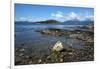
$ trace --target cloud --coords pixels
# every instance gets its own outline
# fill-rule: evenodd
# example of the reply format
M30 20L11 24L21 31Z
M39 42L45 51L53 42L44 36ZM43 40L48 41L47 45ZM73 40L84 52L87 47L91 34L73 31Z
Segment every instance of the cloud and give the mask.
M64 17L63 16L63 13L60 11L58 11L54 13L51 13L51 16L57 19L60 18Z
M89 20L94 20L94 16L89 14L89 12L82 12L78 13L74 12L73 11L68 13L64 13L60 11L56 11L56 12L51 13L51 17L54 19L62 21L75 20L83 21L88 19Z
M94 15L90 15L85 12L81 13L70 12L68 13L64 16L62 16L66 19L64 20L77 20L81 21L90 20L94 20Z
M68 13L64 16L66 20L72 20L76 19L79 20L80 19L79 15L74 12L70 12Z
M51 13L52 18L56 19L57 20L64 21L77 19L78 21L80 19L79 14L74 13L76 12L71 12L67 13L67 14L60 11L58 11L54 13Z
M76 18L77 18L78 15L76 13L72 12L71 11L68 15L69 17L73 19Z

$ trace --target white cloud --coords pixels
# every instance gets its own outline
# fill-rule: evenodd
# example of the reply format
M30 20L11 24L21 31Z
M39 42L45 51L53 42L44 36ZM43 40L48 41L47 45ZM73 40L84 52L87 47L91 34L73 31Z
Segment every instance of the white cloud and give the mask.
M51 13L51 17L54 19L62 21L72 20L76 20L83 21L89 19L90 20L94 20L94 16L89 14L89 12L82 12L78 13L74 12L64 13L60 11L56 11L56 12Z
M76 12L69 12L71 13L67 13L65 16L65 19L68 20L80 19L79 18L78 14L74 13Z
M86 13L85 12L81 13L70 12L68 13L64 16L65 20L72 20L77 19L75 20L83 21L89 19L90 20L94 20L94 16L93 15L89 15Z
M54 19L62 21L73 20L75 19L80 20L80 15L75 13L76 12L70 12L66 14L60 11L58 11L54 13L51 13L52 18L54 18Z
M69 17L73 19L77 17L78 15L76 13L72 12L71 11L68 15Z
M51 16L57 19L60 18L64 17L63 16L63 13L60 11L58 11L54 13L51 13Z

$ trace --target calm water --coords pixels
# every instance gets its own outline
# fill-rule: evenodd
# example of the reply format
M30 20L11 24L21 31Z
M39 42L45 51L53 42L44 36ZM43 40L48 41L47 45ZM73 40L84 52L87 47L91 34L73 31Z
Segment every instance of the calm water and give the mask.
M62 37L53 36L41 34L40 32L36 32L35 30L38 30L50 28L54 28L59 29L57 28L62 29L70 29L68 30L73 29L77 28L76 27L75 25L51 25L47 24L49 25L45 24L30 24L32 23L28 24L19 24L19 23L17 24L16 22L15 27L15 47L23 47L27 48L27 52L30 53L28 52L32 53L29 51L33 51L37 53L48 53L48 48L51 48L57 41L61 41L65 48L68 48L66 47L71 46L75 48L79 49L83 48L84 44L83 42L74 38Z

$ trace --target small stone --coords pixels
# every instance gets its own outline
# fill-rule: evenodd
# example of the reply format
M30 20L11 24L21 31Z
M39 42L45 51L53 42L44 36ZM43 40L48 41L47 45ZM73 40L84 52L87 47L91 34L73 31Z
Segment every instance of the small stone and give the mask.
M63 59L60 59L60 62L63 62Z
M50 59L50 56L48 56L47 59Z
M21 52L25 51L25 49L20 49L20 53Z
M25 58L29 59L28 58L30 57L26 55Z
M19 49L17 48L14 50L17 52L19 52Z
M25 54L22 53L20 54L19 55L19 56L23 56Z
M46 62L42 63L45 64L46 64Z
M43 61L40 59L37 61L40 63Z
M32 64L32 61L29 61L29 64Z
M71 52L67 54L71 55L74 53Z
M59 56L62 58L65 56L63 55Z

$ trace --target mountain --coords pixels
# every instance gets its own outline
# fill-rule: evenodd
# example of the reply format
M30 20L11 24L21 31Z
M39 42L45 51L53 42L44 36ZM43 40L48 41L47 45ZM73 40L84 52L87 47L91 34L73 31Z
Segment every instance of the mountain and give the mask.
M36 23L47 24L52 24L61 23L59 21L55 20L45 20L47 21L43 21L35 22Z
M87 25L93 23L94 23L94 21L88 20L83 21L73 20L68 20L70 21L66 21L61 24L72 25Z

